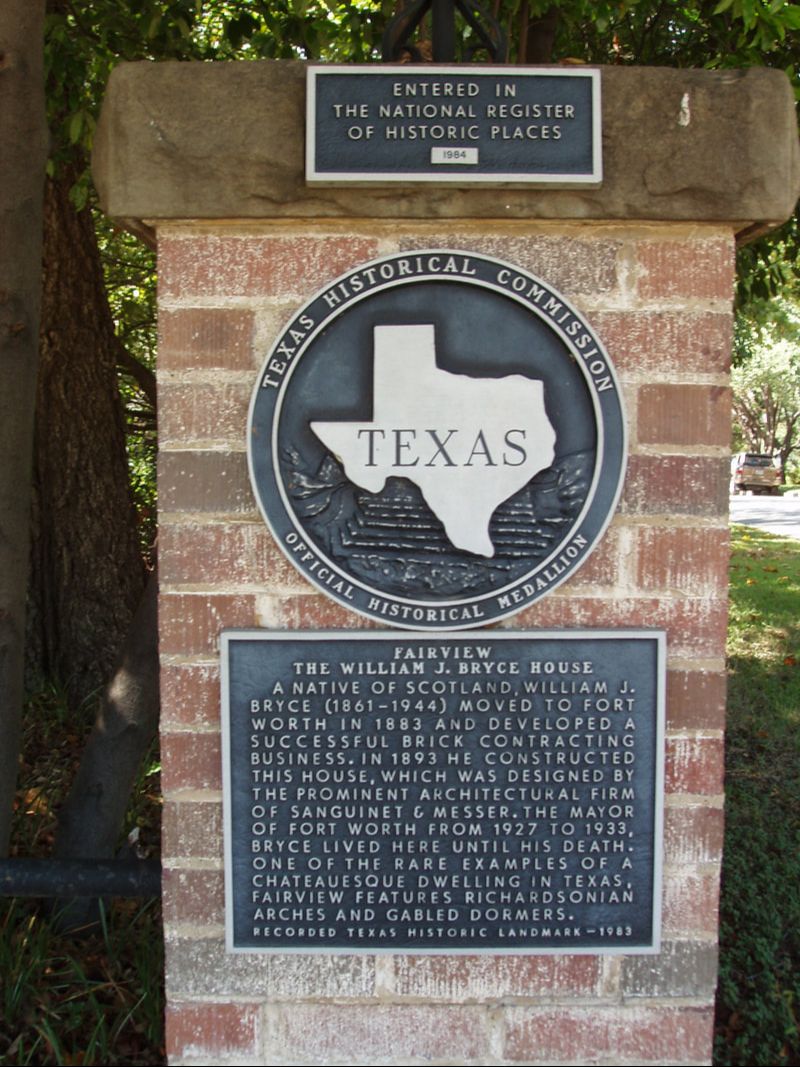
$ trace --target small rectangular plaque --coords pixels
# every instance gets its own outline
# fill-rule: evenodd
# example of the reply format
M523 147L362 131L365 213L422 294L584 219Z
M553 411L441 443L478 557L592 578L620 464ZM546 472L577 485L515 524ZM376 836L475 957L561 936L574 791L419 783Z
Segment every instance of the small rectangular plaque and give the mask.
M431 149L431 164L440 164L455 165L462 164L477 165L479 161L479 149L472 147L455 147L451 148L435 147Z
M307 182L346 183L416 182L594 184L602 182L601 143L600 75L598 70L553 68L402 66L309 66L307 76L306 173ZM468 159L442 158L450 151L468 151Z
M663 749L664 634L650 631L602 631L519 634L275 633L248 631L223 633L222 677L227 941L230 950L469 952L656 952L659 944Z

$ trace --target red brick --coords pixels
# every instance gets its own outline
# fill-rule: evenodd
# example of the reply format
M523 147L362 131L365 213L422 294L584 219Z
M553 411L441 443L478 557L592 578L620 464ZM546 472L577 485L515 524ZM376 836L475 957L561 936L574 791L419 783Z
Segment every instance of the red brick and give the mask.
M730 543L728 528L663 527L659 528L643 528L638 531L637 586L645 591L681 592L695 595L706 594L721 595L727 592Z
M260 1008L258 1004L238 1003L182 1003L171 1000L166 1007L166 1037L167 1053L171 1062L195 1058L224 1063L228 1057L252 1056L255 1063L259 1052Z
M654 514L711 516L727 521L729 501L729 459L722 457L676 455L633 455L629 458L622 500L622 512L628 514Z
M219 633L225 628L245 628L257 626L254 597L247 595L174 594L161 592L159 607L159 628L160 650L162 654L180 654L219 653Z
M217 665L172 664L166 663L161 666L160 679L162 726L205 726L219 723L220 684L219 671Z
M158 358L159 370L202 369L220 368L233 369L252 369L254 361L252 348L254 323L254 314L250 310L234 308L188 308L175 310L162 309L159 313L158 326L159 339Z
M587 996L597 993L602 976L602 961L596 956L405 956L396 958L395 966L394 991L400 995L428 1000L452 1000L543 996L552 997Z
M703 934L715 937L718 926L719 892L719 878L716 873L687 875L677 874L672 876L668 873L664 880L662 921L664 936Z
M650 598L614 600L610 598L553 596L543 599L512 617L508 624L516 628L553 629L562 627L615 629L623 627L665 629L670 653L699 656L720 656L724 654L727 617L726 602L709 598L685 598L674 600Z
M667 740L665 771L665 788L667 793L721 795L723 787L724 765L724 744L722 738L671 738Z
M188 237L164 236L159 242L159 298L195 296L281 296L310 294L325 283L361 263L378 256L377 240L347 236L304 237L244 236L225 234Z
M612 528L607 530L596 547L581 566L575 570L564 587L591 585L606 586L615 585L619 579L619 572L622 561L620 543L621 533L618 529Z
M167 857L222 859L222 805L218 802L183 801L177 802L168 801L164 804L162 823L163 854Z
M158 459L158 486L159 508L161 513L178 511L208 513L252 513L258 510L250 484L245 451L184 451L160 452Z
M639 1064L655 1062L675 1064L708 1062L710 1058L713 1024L713 1008L606 1008L567 1008L542 1009L511 1007L505 1009L506 1037L503 1058L515 1061L542 1063L562 1062L591 1064L600 1061Z
M246 448L248 408L252 385L239 383L179 383L164 381L159 385L159 444L163 447L190 442L222 441L231 442L242 449Z
M729 369L733 329L733 314L712 312L694 313L687 310L676 312L593 312L589 316L618 371L624 373L628 371L670 373L725 373Z
M624 998L673 998L684 997L703 998L703 1003L710 1003L713 999L718 977L718 956L715 938L703 938L662 940L658 955L625 955L620 959L619 988Z
M637 262L643 272L638 280L638 294L643 299L665 297L685 297L732 300L735 262L733 239L719 237L700 240L668 241L642 241L637 244Z
M164 866L162 879L164 919L168 922L178 922L204 924L223 924L225 916L224 883L224 875L222 870L171 868Z
M485 1008L478 1006L299 1004L273 1004L268 1019L269 1030L267 1048L269 1062L356 1063L440 1061L451 1063L481 1061L489 1055L488 1018Z
M278 627L282 629L318 629L335 628L352 629L373 628L376 624L322 594L288 594L280 597L277 603Z
M647 444L712 445L728 445L731 432L731 393L728 388L714 385L666 384L645 384L638 389L637 435L639 443Z
M667 726L673 730L715 730L724 728L727 679L723 672L670 670L667 679Z
M234 998L290 1002L301 1000L328 1001L357 1000L374 1002L376 997L375 964L381 958L370 954L346 955L322 951L314 953L227 952L224 940L216 930L202 932L171 929L166 942L166 964L170 993L178 998Z
M666 807L664 815L664 847L666 863L678 865L721 861L724 835L724 814L721 807L693 806L687 807Z
M195 583L230 585L245 584L304 587L306 582L275 544L264 522L257 524L169 524L163 526L159 539L159 564L161 581L168 584Z
M162 768L161 777L162 791L166 795L179 790L194 789L207 789L218 790L222 789L221 766L221 743L219 734L213 733L161 732L161 748Z
M462 249L506 260L538 276L544 281L567 295L608 293L616 288L618 280L617 261L622 242L606 238L592 239L541 235L518 237L502 234L491 236L466 236L450 232L400 240L400 251L433 248L449 248Z

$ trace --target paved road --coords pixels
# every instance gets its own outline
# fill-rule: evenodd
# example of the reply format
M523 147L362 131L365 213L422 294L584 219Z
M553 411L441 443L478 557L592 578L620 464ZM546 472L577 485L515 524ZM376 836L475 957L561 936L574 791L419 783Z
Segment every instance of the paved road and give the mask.
M731 522L760 527L770 532L800 540L800 497L742 496L732 496L730 500L730 512Z

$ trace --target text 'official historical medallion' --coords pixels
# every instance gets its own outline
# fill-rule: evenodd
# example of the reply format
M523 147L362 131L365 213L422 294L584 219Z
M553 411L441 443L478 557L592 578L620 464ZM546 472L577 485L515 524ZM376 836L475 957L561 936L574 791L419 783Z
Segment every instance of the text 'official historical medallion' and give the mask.
M251 402L248 443L251 478L262 511L285 554L319 588L349 608L384 623L415 629L456 629L483 625L514 613L554 588L586 559L611 518L620 491L625 459L625 429L619 385L604 347L581 315L552 287L517 266L462 250L427 250L396 254L361 266L326 287L295 315L267 357Z

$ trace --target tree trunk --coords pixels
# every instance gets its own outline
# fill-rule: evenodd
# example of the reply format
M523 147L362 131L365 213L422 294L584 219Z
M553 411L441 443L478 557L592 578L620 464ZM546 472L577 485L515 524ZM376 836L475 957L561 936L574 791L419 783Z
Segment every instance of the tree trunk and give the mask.
M157 574L155 570L151 575L132 623L117 667L101 698L95 725L83 755L78 773L70 794L60 813L55 855L64 858L113 858L137 771L157 730L159 706L158 682L159 678L157 627Z
M136 517L129 489L124 426L116 372L118 346L103 284L101 265L90 210L76 211L68 196L75 174L68 169L59 178L47 181L44 220L44 268L33 476L32 573L29 598L28 665L32 675L61 680L74 707L108 681L146 579L136 532Z
M5 0L0 7L0 171L0 457L0 690L0 857L7 854L13 798L16 780L23 685L25 600L28 562L31 452L34 415L42 246L42 196L47 140L44 104L43 45L44 2L39 0Z
M551 64L559 18L559 8L555 5L551 6L546 12L538 17L529 18L527 2L524 2L520 22L518 63L525 65Z

